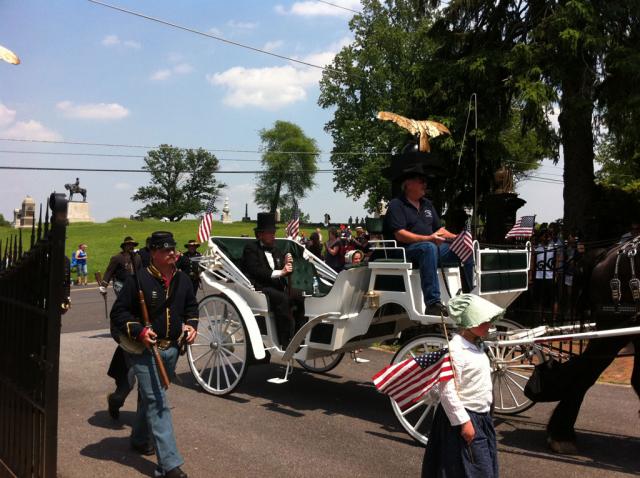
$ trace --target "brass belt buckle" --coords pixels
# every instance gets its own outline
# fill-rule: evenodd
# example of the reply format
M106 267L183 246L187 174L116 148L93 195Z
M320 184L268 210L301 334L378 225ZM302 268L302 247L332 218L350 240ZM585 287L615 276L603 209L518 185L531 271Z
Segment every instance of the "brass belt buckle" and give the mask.
M171 340L165 339L160 339L157 341L157 345L160 350L166 350L170 347L172 343Z

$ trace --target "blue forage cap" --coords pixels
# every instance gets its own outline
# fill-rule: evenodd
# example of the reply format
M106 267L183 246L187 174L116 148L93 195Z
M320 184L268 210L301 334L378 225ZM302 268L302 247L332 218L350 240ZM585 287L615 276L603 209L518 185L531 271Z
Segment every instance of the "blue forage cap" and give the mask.
M486 322L493 322L503 317L506 310L477 295L471 294L462 294L449 300L448 305L449 316L462 328L472 328Z

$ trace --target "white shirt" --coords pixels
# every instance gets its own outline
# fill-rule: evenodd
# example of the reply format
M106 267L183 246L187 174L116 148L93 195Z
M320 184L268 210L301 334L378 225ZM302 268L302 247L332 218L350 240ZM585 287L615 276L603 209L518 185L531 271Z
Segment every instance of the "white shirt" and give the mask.
M270 251L264 250L264 253L266 257L268 263L271 269L274 269L275 265L272 253ZM282 270L273 270L271 276L272 279L278 278L282 276Z
M479 413L489 412L493 399L493 391L489 358L479 347L456 334L450 341L450 355L455 374L455 378L446 382L441 389L440 398L444 410L451 424L455 426L471 420L466 409Z

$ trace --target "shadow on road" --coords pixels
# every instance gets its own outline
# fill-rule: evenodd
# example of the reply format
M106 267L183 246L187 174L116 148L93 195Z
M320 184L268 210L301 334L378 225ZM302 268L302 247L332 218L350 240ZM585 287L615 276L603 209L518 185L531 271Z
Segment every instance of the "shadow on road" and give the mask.
M113 437L108 437L96 443L90 444L81 449L80 454L95 459L105 461L111 461L131 468L147 476L153 476L156 464L149 459L154 459L154 457L147 458L136 454L131 451L128 437L121 438Z
M497 419L495 425L504 424L512 425L508 429L500 428L498 442L499 452L555 462L584 466L613 472L640 473L640 461L637 457L640 449L640 439L614 434L603 433L580 429L576 430L579 455L561 455L550 452L546 442L546 433L545 424L531 422L521 423L517 420Z

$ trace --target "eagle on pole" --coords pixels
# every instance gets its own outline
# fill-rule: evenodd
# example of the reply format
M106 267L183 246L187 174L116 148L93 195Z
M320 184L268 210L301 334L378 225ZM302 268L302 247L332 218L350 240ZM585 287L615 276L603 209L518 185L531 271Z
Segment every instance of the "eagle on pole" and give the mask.
M391 121L408 131L419 139L419 152L430 152L429 138L433 138L445 134L451 134L447 127L439 122L428 120L416 120L407 118L391 112L379 111L376 118L385 121Z

